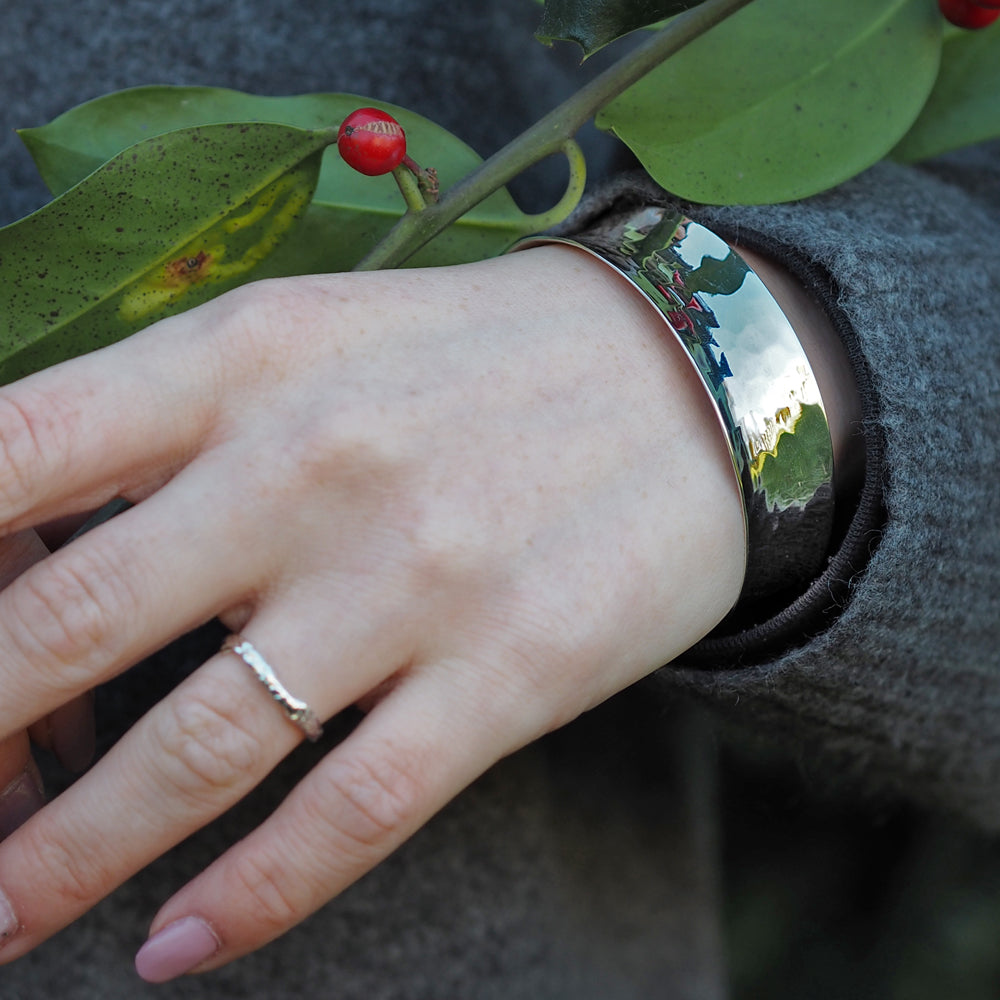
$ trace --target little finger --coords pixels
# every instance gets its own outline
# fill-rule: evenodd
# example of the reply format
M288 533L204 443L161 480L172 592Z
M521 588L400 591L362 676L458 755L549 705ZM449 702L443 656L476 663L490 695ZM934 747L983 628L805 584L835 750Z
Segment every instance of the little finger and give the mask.
M278 937L342 891L386 857L468 784L517 744L500 726L489 724L497 705L480 704L467 685L451 683L418 668L400 681L345 741L324 758L299 784L267 821L229 850L175 896L156 915L149 939L137 956L137 970L147 981L162 982L191 971L216 968ZM458 669L450 675L471 675L473 671Z

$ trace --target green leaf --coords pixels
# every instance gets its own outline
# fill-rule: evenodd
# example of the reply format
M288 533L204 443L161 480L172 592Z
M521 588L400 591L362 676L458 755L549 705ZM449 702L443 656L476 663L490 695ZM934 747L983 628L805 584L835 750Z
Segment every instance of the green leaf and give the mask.
M41 127L20 132L50 189L58 193L127 146L147 136L191 125L237 121L271 121L306 128L337 126L355 108L374 105L393 114L406 130L409 154L423 166L437 169L442 191L475 169L482 161L472 149L439 126L403 108L351 94L309 94L292 97L257 96L226 89L155 86L120 91L80 105ZM366 177L346 166L334 149L325 155L315 197L304 225L268 264L263 274L318 273L350 269L387 232L406 208L391 176ZM496 255L533 228L530 218L521 212L505 189L491 196L421 250L406 266L458 263Z
M985 29L948 32L945 37L940 72L927 102L913 126L891 153L894 158L905 161L919 160L1000 135L1000 21Z
M256 265L280 243L306 209L318 178L322 150L337 138L334 129L309 131L280 125L251 123L177 130L132 145L42 209L0 231L0 382L7 382L51 364L112 343L165 316L189 308L247 280Z
M549 46L556 40L577 42L588 56L610 42L637 29L648 27L664 19L699 5L704 0L545 0L543 18L535 37Z
M883 157L909 128L929 95L939 66L942 17L929 0L839 0L835 3L805 4L798 0L757 0L674 55L605 108L597 117L597 124L623 138L658 183L684 198L705 203L769 203L801 198L837 185Z

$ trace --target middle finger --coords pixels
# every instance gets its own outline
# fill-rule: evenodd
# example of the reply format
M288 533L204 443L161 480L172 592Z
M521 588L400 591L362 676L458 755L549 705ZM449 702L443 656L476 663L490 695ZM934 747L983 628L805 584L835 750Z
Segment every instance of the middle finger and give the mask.
M252 541L216 498L218 479L191 465L173 481L136 506L86 534L27 570L0 594L0 688L5 693L0 706L0 736L24 728L72 698L120 672L179 635L242 601L263 574L268 555L265 547Z

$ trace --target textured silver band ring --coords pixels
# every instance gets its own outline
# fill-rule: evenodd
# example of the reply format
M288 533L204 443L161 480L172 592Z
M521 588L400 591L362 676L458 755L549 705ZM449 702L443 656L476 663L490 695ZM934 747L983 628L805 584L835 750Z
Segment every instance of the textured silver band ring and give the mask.
M292 696L277 678L272 668L255 647L240 634L232 634L224 642L221 650L234 653L249 667L289 718L305 735L309 741L314 742L320 738L323 732L323 728L318 718L306 703Z

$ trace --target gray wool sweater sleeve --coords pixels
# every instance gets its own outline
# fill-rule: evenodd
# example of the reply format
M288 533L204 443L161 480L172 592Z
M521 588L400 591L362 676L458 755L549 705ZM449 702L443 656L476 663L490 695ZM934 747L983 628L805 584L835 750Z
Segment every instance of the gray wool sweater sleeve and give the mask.
M756 649L753 640L718 642L660 670L652 682L663 689L692 691L720 708L736 723L795 743L807 759L836 764L838 773L855 775L866 785L959 813L988 829L1000 829L1000 365L1000 260L991 249L1000 223L1000 145L986 145L918 168L885 162L836 190L797 204L732 208L685 207L699 222L781 259L822 297L848 341L866 397L865 435L870 457L864 507L854 518L851 560L831 552L831 566L812 590L821 592L808 614L782 609L787 618L777 648ZM599 205L665 196L635 179L610 186Z

